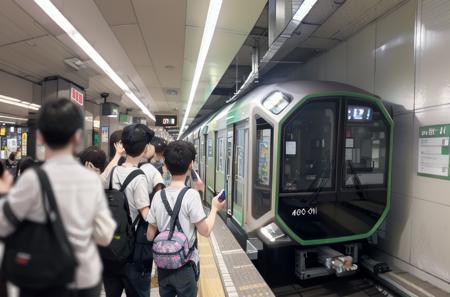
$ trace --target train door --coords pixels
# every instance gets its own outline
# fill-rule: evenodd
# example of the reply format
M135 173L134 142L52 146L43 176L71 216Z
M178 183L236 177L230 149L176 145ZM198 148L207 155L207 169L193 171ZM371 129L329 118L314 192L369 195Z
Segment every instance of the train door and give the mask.
M206 138L207 140L207 134L202 134L200 135L201 143L201 157L200 155L201 164L200 168L201 174L202 179L205 185L205 189L203 193L203 197L202 197L205 202L206 198L206 194L207 192L206 183L206 157L207 147L207 143Z
M227 205L226 209L229 216L232 216L233 196L233 184L232 180L233 172L233 144L234 130L234 126L232 125L227 128L226 154L226 183L225 188L226 186L227 200Z
M248 124L249 123L246 122L236 125L235 133L234 146L234 173L233 190L232 215L235 220L242 226L244 221L243 215L244 211L244 200L246 197L247 190L247 186L245 182L247 173L248 151Z

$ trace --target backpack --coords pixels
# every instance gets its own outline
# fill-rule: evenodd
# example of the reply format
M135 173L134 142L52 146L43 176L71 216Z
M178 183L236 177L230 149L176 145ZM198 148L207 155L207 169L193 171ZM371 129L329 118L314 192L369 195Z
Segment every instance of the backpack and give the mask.
M77 262L73 248L67 237L52 188L47 175L41 168L35 167L34 169L38 177L41 189L45 215L46 215L46 222L42 223L38 223L28 220L20 221L14 214L8 203L4 203L4 212L7 219L17 228L15 232L6 238L5 243L5 248L2 267L5 278L20 288L31 290L41 290L53 287L65 287L74 281Z
M121 186L120 190L112 189L112 181L116 167L114 167L110 175L109 188L105 191L111 213L117 224L117 227L110 245L106 247L99 247L101 258L110 264L117 264L121 265L127 262L134 251L135 245L135 227L139 220L140 215L138 215L134 222L131 221L129 206L126 195L124 193L125 189L131 182L135 178L140 175L145 173L140 169L132 171L127 177Z
M195 245L189 248L189 240L183 231L179 222L178 216L181 208L182 200L189 188L185 187L180 191L172 212L172 210L167 199L165 189L161 190L161 195L162 201L170 217L169 229L158 234L154 240L153 247L154 260L158 268L163 269L178 269L189 263L191 260L191 255L195 248Z

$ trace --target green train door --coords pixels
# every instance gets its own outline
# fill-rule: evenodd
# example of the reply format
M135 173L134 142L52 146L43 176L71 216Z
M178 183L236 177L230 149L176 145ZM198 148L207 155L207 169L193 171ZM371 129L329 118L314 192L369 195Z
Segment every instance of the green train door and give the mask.
M244 201L246 195L247 187L245 182L247 174L248 138L248 122L237 124L235 129L234 150L234 169L233 198L233 212L232 216L241 226L243 225Z

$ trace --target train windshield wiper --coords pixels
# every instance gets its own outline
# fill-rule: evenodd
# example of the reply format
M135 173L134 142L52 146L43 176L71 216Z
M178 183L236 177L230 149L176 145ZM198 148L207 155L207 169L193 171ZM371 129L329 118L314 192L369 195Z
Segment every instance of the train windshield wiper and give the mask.
M353 166L353 164L351 160L348 160L348 164L350 169L350 171L353 177L353 183L358 192L358 197L359 195L362 200L367 200L366 195L366 193L359 177Z

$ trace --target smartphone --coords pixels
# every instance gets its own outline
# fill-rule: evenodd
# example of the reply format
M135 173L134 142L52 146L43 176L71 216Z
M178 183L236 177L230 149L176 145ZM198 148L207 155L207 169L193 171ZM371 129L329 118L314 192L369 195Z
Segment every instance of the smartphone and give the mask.
M191 178L194 182L198 180L198 176L196 171L193 169L191 171Z
M218 199L221 203L222 202L226 199L226 194L224 189L220 191L218 195Z

